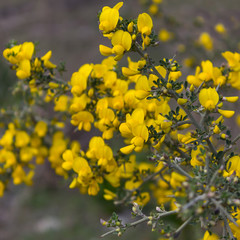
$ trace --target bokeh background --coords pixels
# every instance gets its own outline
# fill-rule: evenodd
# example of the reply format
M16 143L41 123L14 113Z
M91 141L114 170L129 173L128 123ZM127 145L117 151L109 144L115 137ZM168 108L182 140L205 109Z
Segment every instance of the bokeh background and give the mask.
M99 218L109 218L114 209L123 217L131 221L130 212L130 207L116 209L110 202L105 202L101 196L95 197L83 196L78 191L68 190L68 183L56 176L47 163L38 169L33 187L17 186L12 186L0 200L0 240L36 240L40 239L55 240L62 240L66 239L77 240L87 239L91 240L98 239L100 235L106 231L100 224ZM97 13L104 5L113 6L119 1L107 0L0 0L0 50L3 51L8 41L14 39L21 43L25 41L38 41L39 56L43 55L49 50L53 51L52 62L57 63L65 61L67 71L64 75L65 80L70 80L71 74L85 63L98 63L102 58L98 50L98 45L107 42L99 33L97 19ZM215 45L216 51L201 55L195 60L197 65L205 56L210 59L215 58L220 65L223 60L220 53L227 50L238 51L240 7L240 0L181 0L163 0L161 7L164 13L171 17L165 18L154 18L154 24L158 30L166 24L169 30L173 29L178 32L174 41L167 43L160 43L157 49L152 50L153 57L160 59L164 57L170 58L179 51L179 43L184 44L187 50L182 53L177 54L177 60L184 66L184 59L190 57L192 53L190 47L202 31L206 31L216 38ZM14 104L10 94L10 90L15 81L15 77L2 57L0 57L0 107L10 104ZM152 233L148 226L139 226L130 230L121 239L155 240L159 238L157 233ZM147 9L140 2L147 2L138 0L125 1L121 11L121 16L134 17ZM223 23L229 31L228 39L220 39L213 27L219 22ZM201 239L201 232L190 234L191 229L187 229L182 235L182 239ZM194 72L193 69L184 67L183 72ZM110 236L105 239L117 239L117 236Z

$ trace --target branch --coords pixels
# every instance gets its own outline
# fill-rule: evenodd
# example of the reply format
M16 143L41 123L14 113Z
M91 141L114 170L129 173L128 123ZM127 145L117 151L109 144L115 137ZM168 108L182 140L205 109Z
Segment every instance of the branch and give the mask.
M206 199L207 195L205 194L201 194L203 195L200 195L195 198L188 203L183 206L182 209L184 212L186 210L199 201Z
M183 229L190 223L193 218L193 216L192 216L186 220L173 234L173 237L176 238L177 238Z
M228 222L227 219L223 213L222 215L224 223L224 234L223 232L224 236L225 237L227 233L226 234L226 230L229 234L230 238L230 240L235 240L235 238L230 227Z
M189 179L193 179L188 173L177 164L175 163L171 163L170 167L171 167L175 168L178 172L185 176Z
M147 216L145 216L141 219L136 221L129 224L126 224L122 227L126 229L127 229L131 227L133 227L139 224L144 222L149 221L149 217ZM156 220L159 220L160 218L175 214L175 213L179 212L176 210L172 210L174 211L170 211L157 214L157 217L153 218ZM117 231L116 227L115 229L112 230L100 236L100 237L104 237Z
M187 120L185 121L180 121L175 124L171 126L171 128L175 128L181 126L185 124L192 124L192 121L191 120Z
M233 218L226 210L219 202L214 199L211 199L211 200L215 205L222 213L222 215L223 215L229 219L233 224L239 228L239 226Z

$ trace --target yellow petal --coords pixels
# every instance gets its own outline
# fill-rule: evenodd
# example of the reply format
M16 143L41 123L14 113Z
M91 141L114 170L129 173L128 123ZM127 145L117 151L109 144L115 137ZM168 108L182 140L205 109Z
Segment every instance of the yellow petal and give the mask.
M123 154L127 154L126 155L131 153L134 149L135 148L134 144L130 145L129 145L120 149L120 150Z
M218 112L222 115L227 118L231 118L235 113L235 111L227 110L218 109Z

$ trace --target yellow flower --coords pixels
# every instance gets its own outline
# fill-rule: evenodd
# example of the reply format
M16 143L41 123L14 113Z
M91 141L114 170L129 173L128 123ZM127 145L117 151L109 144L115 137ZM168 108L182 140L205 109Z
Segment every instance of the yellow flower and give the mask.
M89 148L86 154L87 157L91 159L95 159L96 161L97 157L97 153L99 149L99 148L103 148L105 145L103 138L94 136L94 138L93 136L89 142Z
M21 47L21 51L19 52L18 57L20 59L26 59L31 60L32 56L34 52L34 44L31 42L24 42Z
M160 30L160 31L158 35L159 40L163 42L166 42L172 39L173 37L173 33L170 32L165 29L164 29Z
M225 34L226 32L226 30L223 24L221 23L219 23L215 25L215 31L219 33L220 34Z
M64 161L62 164L63 169L67 170L68 171L72 169L74 160L72 151L68 149L67 150L63 152L62 157Z
M54 99L55 106L54 107L54 111L58 111L62 112L67 111L68 107L69 97L66 95L62 95L59 97Z
M47 124L45 122L41 121L39 121L36 125L34 131L35 132L36 132L39 137L44 137L46 135L47 131Z
M98 165L104 167L102 168L107 170L106 171L110 172L114 170L114 164L112 160L113 160L113 154L112 150L109 146L105 145L101 148L99 148L99 149L96 153L96 157L98 161Z
M4 134L0 140L0 145L6 147L10 147L12 145L13 141L14 133L10 130L6 130Z
M86 111L81 111L73 115L72 116L71 124L75 126L78 126L79 131L80 130L84 129L86 131L90 131L91 129L91 124L94 120L94 118L92 114L90 112Z
M223 53L222 52L222 56L227 60L229 65L231 69L235 71L239 71L240 69L240 54L235 52L236 53L229 52L231 51L227 51Z
M30 138L28 134L24 131L17 131L16 135L15 144L16 147L23 147L27 146L30 141Z
M157 5L155 4L151 4L148 10L150 14L154 15L158 13L158 9L159 10Z
M143 99L150 95L151 91L151 89L149 85L149 81L146 76L140 76L138 79L136 84L135 87L136 90L135 95L137 99Z
M196 150L193 149L191 152L191 158L190 163L193 167L198 166L204 166L205 160L205 154L204 154L201 152L201 148L203 151L204 149L202 146L198 145Z
M72 89L71 90L72 94L75 95L79 96L87 87L87 81L89 76L93 69L93 65L91 64L85 64L79 68L78 72L74 72L72 75L71 80Z
M145 124L144 123L144 113L143 109L139 108L138 108L133 111L132 116L128 113L126 117L126 122L121 124L119 128L119 130L124 138L128 138L129 140L130 145L127 146L120 149L121 153L128 154L134 150L138 152L142 150L144 144L148 139L148 130Z
M13 166L17 163L16 158L16 157L13 152L9 151L5 149L1 149L0 152L0 163L3 164L4 164L4 169L5 169L9 168Z
M213 49L213 41L209 34L207 32L203 32L200 36L199 38L199 42L205 49L209 51Z
M235 172L236 174L236 176L240 177L240 157L236 155L236 156L231 157L228 161L226 167L228 173L232 173Z
M88 195L92 196L96 196L98 193L100 189L99 185L96 180L92 179L91 183L89 184L88 191Z
M22 60L19 64L18 68L16 70L16 76L20 79L25 79L31 76L31 67L30 60L26 59Z
M30 147L24 147L20 149L20 158L22 162L27 162L31 161L33 157L37 154L37 149Z
M200 79L199 77L201 69L200 66L197 66L195 71L195 75L188 75L187 78L187 82L192 85L196 87L198 87L202 84L203 80L204 79Z
M8 48L3 51L3 55L10 63L15 64L20 64L18 63L24 60L31 60L32 56L34 52L34 44L31 42L24 42L23 44L14 46L12 48Z
M112 125L113 127L113 122L115 118L115 115L112 109L106 108L99 110L99 121L95 123L95 127L99 129L102 133L103 131L103 135L109 139L113 137L113 134L114 128L111 128Z
M142 13L141 15L140 13L137 20L137 24L138 30L141 34L146 35L150 35L153 27L153 23L151 17L146 13Z
M15 46L11 47L13 48L8 48L3 51L3 55L5 59L7 59L10 63L15 64L17 64L19 61L18 54L20 51L22 45L17 45Z
M129 51L132 45L132 39L130 33L126 31L120 30L119 30L115 32L112 37L111 42L113 46L113 48L110 48L103 45L100 45L99 48L100 53L104 56L110 56L108 55L114 54L116 55L115 60L120 60L122 57L125 51Z
M172 123L173 122L169 120L165 117L159 114L157 117L157 120L155 122L158 126L159 124L160 129L164 131L164 133L168 133L171 129Z
M146 13L141 13L143 14L139 14L137 21L137 27L139 32L141 33L143 42L142 45L143 49L145 49L145 45L149 45L150 41L149 37L148 37L151 33L152 32L153 24L151 17Z
M72 169L73 167L74 172L78 173L78 182L82 184L83 186L87 186L91 180L91 179L93 175L92 171L87 161L87 160L82 157L78 157L74 159L73 165Z
M55 68L56 68L56 65L51 62L50 59L52 55L52 51L48 51L42 58L41 56L41 60L43 61L45 67L50 69Z
M102 11L99 18L99 23L100 21L99 28L100 30L104 32L102 33L107 33L114 30L116 28L119 18L119 9L122 7L123 3L124 2L120 2L117 4L112 8L111 8L107 6L103 7Z
M27 185L32 185L32 179L34 175L34 171L30 171L27 175L21 165L17 165L13 172L12 171L13 183L16 185L21 184L23 182Z
M202 89L199 94L199 101L202 106L206 109L209 110L214 110L219 100L219 96L215 88L211 88L211 87L207 89L207 88Z

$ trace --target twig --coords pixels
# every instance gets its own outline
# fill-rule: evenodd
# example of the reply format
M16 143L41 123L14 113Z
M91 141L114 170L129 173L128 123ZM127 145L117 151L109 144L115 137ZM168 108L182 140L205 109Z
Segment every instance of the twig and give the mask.
M133 227L139 224L149 220L149 217L148 216L145 216L141 219L136 221L129 224L125 224L124 227L124 228L128 228ZM158 216L153 219L158 220L160 219L160 218L168 216L174 214L178 212L177 210L172 210L174 211L171 211L160 213L157 215ZM104 237L117 231L115 230L117 229L114 229L110 231L105 233L106 234L101 235L101 237Z
M235 240L235 238L230 227L228 222L224 214L222 214L223 220L224 222L223 237L226 237L227 235L227 231L229 233L230 239L231 240Z
M211 187L215 179L219 173L220 170L224 168L224 167L222 164L219 169L216 170L212 176L212 178L211 178L208 186Z
M173 237L176 238L177 238L183 229L192 221L193 217L192 215L191 217L186 220L173 234Z
M201 194L203 195L200 195L195 198L188 203L183 206L182 209L184 211L189 208L193 205L199 201L206 199L207 195L205 194Z
M171 126L171 128L175 128L181 126L185 124L192 124L191 120L188 120L184 121L180 121L175 124Z
M217 156L217 152L215 148L209 138L209 137L205 139L208 145L211 152L216 156Z
M239 226L233 218L226 210L219 202L212 198L211 200L215 205L222 213L222 215L226 216L232 223L238 227L239 227Z
M207 179L209 183L210 173L209 161L210 163L209 158L210 157L206 156L206 163L205 161L206 165L207 177Z
M192 177L184 170L177 164L175 163L171 163L170 167L171 167L175 168L178 172L190 179L192 179Z

